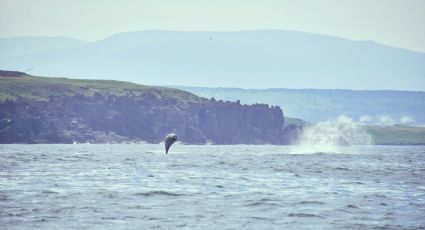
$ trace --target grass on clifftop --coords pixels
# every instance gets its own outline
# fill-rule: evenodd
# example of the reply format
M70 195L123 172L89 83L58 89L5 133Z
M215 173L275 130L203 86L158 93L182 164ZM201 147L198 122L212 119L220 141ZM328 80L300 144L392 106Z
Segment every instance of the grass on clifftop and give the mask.
M10 100L14 101L19 97L30 100L39 101L47 101L50 96L73 96L78 95L91 96L97 93L104 95L127 96L140 96L145 93L151 93L155 94L157 98L166 97L176 98L178 100L184 102L199 102L205 99L199 97L191 93L181 90L162 87L149 86L126 82L110 80L87 80L62 78L40 77L25 75L11 77L4 73L7 71L0 71L0 101Z
M410 126L396 125L394 126L367 126L366 128L367 132L371 134L375 144L390 145L425 145L425 127L416 127Z

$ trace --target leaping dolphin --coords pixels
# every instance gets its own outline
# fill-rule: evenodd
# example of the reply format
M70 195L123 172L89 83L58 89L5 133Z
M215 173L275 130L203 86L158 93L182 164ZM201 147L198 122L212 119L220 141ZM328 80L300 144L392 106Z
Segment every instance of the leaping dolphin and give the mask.
M177 135L173 133L171 133L167 135L165 139L165 149L167 155L169 150L169 149L174 142L176 142L177 138Z

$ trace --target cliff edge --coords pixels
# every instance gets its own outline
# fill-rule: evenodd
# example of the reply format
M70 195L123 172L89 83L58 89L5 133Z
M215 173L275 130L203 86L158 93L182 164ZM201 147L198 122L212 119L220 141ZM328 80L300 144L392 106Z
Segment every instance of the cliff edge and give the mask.
M0 77L0 143L109 143L132 142L142 141L152 143L160 143L168 132L176 132L179 136L179 140L185 143L198 144L212 143L217 144L287 144L294 140L293 136L299 132L298 128L292 126L284 128L284 117L280 107L263 104L243 105L239 102L217 101L196 96L186 91L169 88L148 86L119 81L89 80L38 77L21 74L21 77Z

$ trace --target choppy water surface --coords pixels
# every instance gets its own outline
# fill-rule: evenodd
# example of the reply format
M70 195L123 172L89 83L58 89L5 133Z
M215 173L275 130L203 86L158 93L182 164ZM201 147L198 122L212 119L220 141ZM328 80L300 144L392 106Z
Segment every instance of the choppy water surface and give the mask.
M276 146L194 146L175 144L168 155L163 154L163 145L88 145L0 145L0 225L2 229L82 229L86 228L107 229L256 229L406 229L425 228L425 147L363 146L341 148L339 153L292 154L290 147Z

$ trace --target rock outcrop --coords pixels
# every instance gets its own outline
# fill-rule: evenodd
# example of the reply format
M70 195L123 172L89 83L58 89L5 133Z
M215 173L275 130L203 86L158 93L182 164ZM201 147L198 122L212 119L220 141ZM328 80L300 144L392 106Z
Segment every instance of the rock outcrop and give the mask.
M287 144L293 139L284 128L284 118L281 108L264 104L243 105L238 102L218 101L210 99L201 98L184 91L166 88L141 86L133 84L129 87L121 87L120 91L96 85L96 81L85 82L80 80L76 82L68 79L49 84L49 79L43 78L38 82L35 76L25 82L19 81L8 85L3 91L14 91L14 97L0 99L0 143L71 143L75 142L84 143L88 142L97 143L145 141L151 143L161 142L167 133L174 132L178 134L179 140L185 143L200 144L208 143L219 144ZM27 89L25 94L18 90L26 84L39 89Z
M0 70L0 77L28 77L29 75L24 72L16 71L12 71Z

